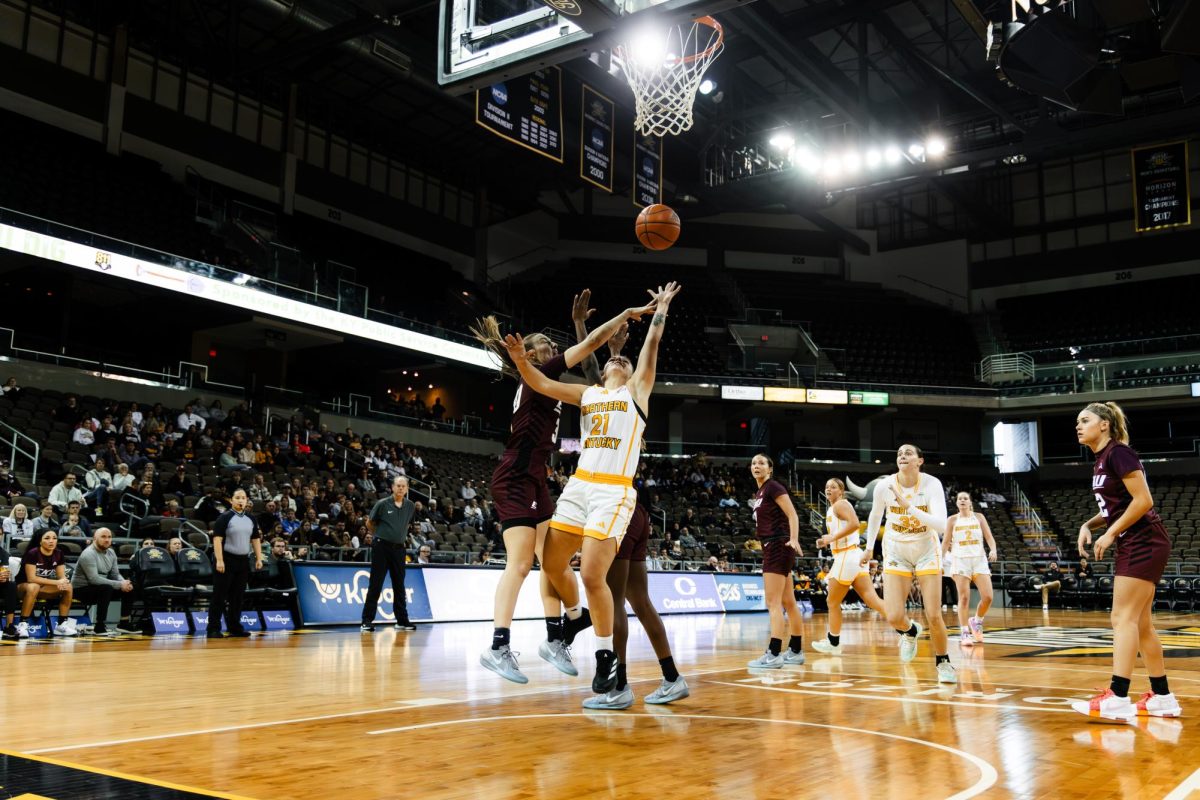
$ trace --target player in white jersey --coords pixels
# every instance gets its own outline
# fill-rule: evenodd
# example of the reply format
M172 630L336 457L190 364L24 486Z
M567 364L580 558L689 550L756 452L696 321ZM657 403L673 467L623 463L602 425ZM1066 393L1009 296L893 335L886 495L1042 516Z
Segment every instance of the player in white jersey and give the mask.
M612 356L602 369L602 386L585 387L552 380L530 363L519 335L506 337L504 345L526 384L535 391L581 408L582 450L578 466L559 499L544 548L544 568L552 580L564 580L563 573L572 555L582 548L580 574L585 590L597 643L597 671L591 687L597 695L607 695L617 686L618 660L613 648L613 603L606 577L637 500L631 483L639 462L641 441L656 373L657 356L670 304L682 287L673 282L650 293L655 310L635 369L625 356ZM570 596L560 588L560 596Z
M946 572L954 581L958 595L958 614L960 626L960 646L967 647L983 642L983 620L993 600L993 592L989 563L997 559L996 544L986 519L975 512L969 492L961 491L956 494L957 513L948 519L942 546L942 555L951 554L954 565ZM975 615L969 617L970 588L973 582L981 595ZM989 552L985 553L983 546L986 540Z
M860 547L859 520L852 505L845 497L845 485L839 478L832 478L825 484L825 493L829 506L826 516L826 534L816 541L817 548L829 547L834 557L833 565L827 575L827 597L829 613L827 639L813 641L813 650L832 655L840 655L842 651L840 640L841 622L841 603L852 586L860 599L873 610L885 616L886 612L883 602L875 593L867 566L871 556Z
M922 626L907 617L905 606L913 577L917 578L935 655L935 663L939 682L953 683L958 680L949 659L946 627L941 614L942 588L940 535L944 533L947 515L944 487L937 478L920 472L925 459L920 448L911 444L902 444L897 453L898 472L878 482L874 490L872 509L868 520L866 553L871 553L886 513L886 524L883 546L884 562L884 602L889 624L900 633L900 659L906 663L915 657Z

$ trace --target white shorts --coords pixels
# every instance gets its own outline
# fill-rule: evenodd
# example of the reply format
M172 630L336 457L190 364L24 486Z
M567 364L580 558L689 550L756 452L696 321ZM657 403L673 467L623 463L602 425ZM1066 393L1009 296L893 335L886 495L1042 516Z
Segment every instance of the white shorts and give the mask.
M906 577L942 574L940 543L935 535L929 534L926 538L918 540L898 540L894 535L886 535L883 544L884 561L883 566L884 573Z
M636 493L632 487L584 481L572 475L557 502L554 515L550 522L550 528L602 540L613 539L619 543L627 528L636 502Z
M861 561L864 551L858 546L835 554L833 564L828 574L828 580L834 580L846 586L852 585L855 579L860 576L868 576L869 572L866 568L861 566Z
M986 556L974 556L972 557L959 557L954 559L953 568L947 571L947 574L956 577L960 576L971 578L982 575L991 575L989 563Z

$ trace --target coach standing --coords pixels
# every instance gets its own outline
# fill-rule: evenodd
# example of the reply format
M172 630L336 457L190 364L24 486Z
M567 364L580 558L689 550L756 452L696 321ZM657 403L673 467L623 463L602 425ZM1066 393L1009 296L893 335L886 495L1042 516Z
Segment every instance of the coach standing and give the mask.
M207 639L224 638L221 629L221 616L224 611L228 633L232 637L247 637L251 634L241 626L242 603L249 576L249 551L253 546L256 572L263 567L260 530L253 515L247 512L250 504L245 489L238 488L231 497L231 509L221 514L213 523L212 538L216 573L207 629Z
M390 573L394 598L393 605L396 629L410 631L417 629L408 619L404 579L405 571L405 550L409 528L415 513L414 503L407 498L409 486L406 476L397 476L392 480L392 496L380 499L373 507L367 519L368 530L373 536L369 587L363 610L361 631L373 632L377 606L386 576Z

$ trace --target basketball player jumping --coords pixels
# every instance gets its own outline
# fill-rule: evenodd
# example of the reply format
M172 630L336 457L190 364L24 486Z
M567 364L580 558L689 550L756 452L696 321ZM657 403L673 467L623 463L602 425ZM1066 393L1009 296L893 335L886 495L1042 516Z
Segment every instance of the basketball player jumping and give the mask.
M814 640L812 649L831 655L840 655L842 651L840 636L842 618L841 603L852 587L864 603L882 616L886 616L886 610L882 601L875 592L867 566L871 556L860 547L859 521L853 506L845 497L845 485L839 478L832 478L826 483L825 493L829 506L826 516L826 535L818 539L815 545L819 548L830 547L834 557L834 563L828 574L828 606L829 614L827 640Z
M900 635L900 658L903 663L911 662L917 651L917 639L924 628L906 616L905 604L914 574L918 582L935 655L935 664L939 682L957 683L956 672L949 659L947 634L941 611L942 583L939 534L944 533L947 516L945 490L936 477L920 472L925 459L920 448L911 444L902 444L897 452L898 473L876 483L867 528L866 554L871 554L886 511L886 530L883 544L884 564L884 601L888 621Z
M613 647L613 599L607 583L607 574L633 513L635 497L631 484L639 461L638 453L656 372L657 355L671 301L682 288L673 282L652 292L654 314L635 370L624 356L610 358L602 372L603 386L586 387L552 380L530 362L523 341L512 335L505 338L505 347L528 387L554 399L580 406L583 446L579 464L560 497L546 540L544 566L564 602L575 589L574 578L567 566L572 555L582 548L581 577L588 599L597 640L597 670L591 686L595 694L605 695L616 687L618 660Z

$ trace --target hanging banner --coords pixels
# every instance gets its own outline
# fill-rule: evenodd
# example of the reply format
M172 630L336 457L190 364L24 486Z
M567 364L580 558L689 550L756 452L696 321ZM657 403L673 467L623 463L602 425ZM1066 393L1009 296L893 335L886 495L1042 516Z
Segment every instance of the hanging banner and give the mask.
M499 136L561 163L563 162L561 72L558 67L550 67L476 91L476 123Z
M1135 220L1135 231L1140 232L1190 225L1190 190L1187 141L1131 150Z
M642 208L662 201L663 150L661 138L651 135L642 135L635 132L632 196L632 201L635 206Z
M611 194L613 190L613 162L614 150L613 127L616 103L584 84L582 88L582 115L580 133L580 178Z

